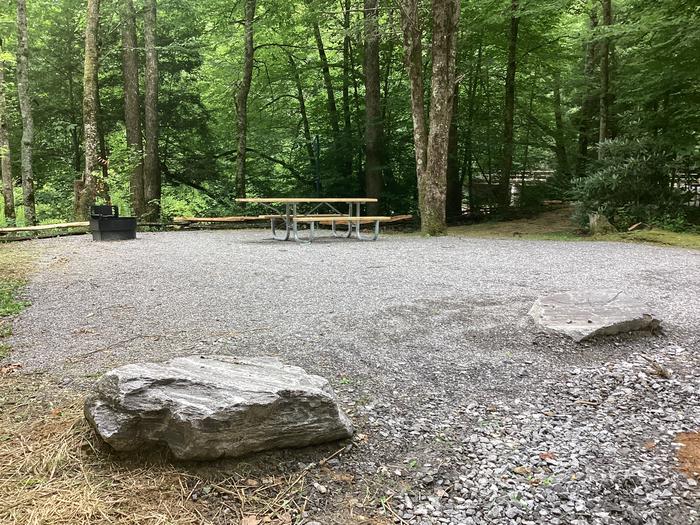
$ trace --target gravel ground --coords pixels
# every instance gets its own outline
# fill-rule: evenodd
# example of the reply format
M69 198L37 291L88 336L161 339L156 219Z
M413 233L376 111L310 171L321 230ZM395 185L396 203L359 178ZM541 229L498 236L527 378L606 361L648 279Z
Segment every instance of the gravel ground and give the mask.
M16 322L12 358L29 371L47 371L65 386L85 389L100 372L121 364L196 353L229 353L237 355L271 355L329 378L358 428L358 436L334 466L352 473L355 485L329 482L321 491L313 489L307 518L324 523L343 523L336 510L361 498L360 479L382 488L383 496L376 512L392 521L415 524L546 523L576 524L599 523L679 524L700 523L697 479L678 472L673 441L679 432L700 432L700 327L700 252L631 244L441 238L389 235L372 244L327 239L308 246L268 241L266 232L251 230L141 234L136 242L92 243L86 236L35 242L44 253L27 292L32 305ZM663 333L619 336L578 344L537 330L526 313L538 295L587 287L619 288L647 303L663 321ZM655 373L649 360L672 372L669 379Z

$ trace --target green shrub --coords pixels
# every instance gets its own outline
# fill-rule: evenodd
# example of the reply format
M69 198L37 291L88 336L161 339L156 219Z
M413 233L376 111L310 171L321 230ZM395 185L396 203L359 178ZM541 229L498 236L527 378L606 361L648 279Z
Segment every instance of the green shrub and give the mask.
M561 197L556 188L547 182L540 182L536 183L526 183L524 187L521 190L519 201L519 207L526 209L531 209L535 210L541 208L543 205L545 200L559 199Z
M645 138L632 140L615 139L602 144L602 160L598 161L596 171L589 176L575 180L571 195L577 203L574 219L583 226L588 226L588 214L596 212L606 216L617 228L626 228L633 224L640 222L655 224L662 222L675 228L681 228L685 225L683 207L685 196L679 191L671 187L669 167L672 161L668 154L652 140Z

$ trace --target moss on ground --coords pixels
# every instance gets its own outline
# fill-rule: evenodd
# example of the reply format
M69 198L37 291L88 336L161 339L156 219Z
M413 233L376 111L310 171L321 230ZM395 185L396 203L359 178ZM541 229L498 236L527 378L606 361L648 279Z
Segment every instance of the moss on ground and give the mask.
M19 313L29 304L20 297L26 283L26 279L31 267L32 255L30 250L25 247L13 245L0 245L0 360L9 357L10 347L5 341L12 333L11 318Z
M509 239L549 240L572 241L601 241L636 242L694 249L700 249L700 234L688 232L679 233L655 228L631 232L621 232L602 235L591 236L582 231L572 222L571 217L572 210L568 206L548 210L532 218L503 221L488 221L471 225L456 226L449 229L449 234L453 235L483 238Z

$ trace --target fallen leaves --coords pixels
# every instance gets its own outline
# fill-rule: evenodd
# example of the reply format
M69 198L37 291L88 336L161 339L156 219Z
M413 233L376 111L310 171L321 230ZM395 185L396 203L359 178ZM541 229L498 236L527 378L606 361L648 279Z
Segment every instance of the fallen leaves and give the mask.
M514 473L524 476L528 476L532 474L532 470L529 467L525 466L516 466L513 470Z
M679 463L679 468L687 477L692 478L700 479L700 432L684 432L677 434L675 441L681 445L676 452Z
M23 367L20 363L11 363L7 365L0 366L0 374L9 374L13 372L17 371Z

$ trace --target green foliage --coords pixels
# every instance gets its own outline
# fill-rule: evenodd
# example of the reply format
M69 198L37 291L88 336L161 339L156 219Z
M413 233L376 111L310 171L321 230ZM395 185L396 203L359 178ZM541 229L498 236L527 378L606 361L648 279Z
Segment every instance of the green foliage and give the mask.
M23 282L15 279L2 279L0 282L0 317L5 317L18 314L29 304L25 301L19 300L17 296L23 285Z
M545 201L559 198L560 195L557 187L547 183L533 183L531 184L527 184L521 190L519 201L519 207L528 210L536 210L543 207Z
M576 219L584 227L588 222L588 214L598 212L605 216L617 227L626 228L638 222L652 223L662 221L678 225L682 224L682 205L684 197L681 192L672 188L670 182L670 160L668 152L651 139L620 139L608 141L600 145L604 159L598 161L596 171L590 176L576 180L571 196L577 201Z
M700 146L700 12L694 2L682 0L620 0L614 3L614 26L589 28L589 11L601 9L597 1L550 0L546 2L520 2L517 52L514 172L548 169L557 173L547 186L526 185L521 204L526 209L537 209L543 201L570 192L575 165L584 165L586 177L576 183L575 193L582 201L579 216L585 219L589 209L609 209L620 226L639 219L675 229L686 228L682 203L668 188L673 170L697 171ZM271 0L259 3L255 21L255 64L248 106L247 184L249 196L314 195L316 165L323 195L363 194L365 129L363 3L350 0L349 27L344 26L342 4L334 0ZM179 215L213 215L239 213L233 202L237 142L235 101L242 74L242 3L225 0L170 0L158 2L160 157L164 185L162 201L163 218ZM83 170L82 74L85 10L84 0L36 0L29 3L30 73L35 125L34 165L38 216L41 222L65 221L72 216L73 183ZM503 99L510 0L462 2L456 74L460 79L456 117L459 167L465 190L473 186L475 204L487 206L502 163ZM381 98L384 129L384 191L380 199L385 212L417 212L417 198L409 88L405 71L399 13L394 1L379 1ZM124 139L120 2L103 2L100 11L100 124L105 140L111 200L126 213L130 212L129 175L135 160ZM601 165L591 159L597 154L597 96L600 80L597 62L586 72L586 46L596 46L604 36L613 43L611 130L622 142L655 141L658 151L616 153ZM15 2L0 0L0 30L7 62L5 81L18 224L24 224L19 185L21 121L18 110L14 64L16 47ZM352 175L342 176L338 162L312 22L317 18L328 61L341 130L349 135L341 148L352 157ZM310 158L290 56L297 68L311 136L319 138L319 158ZM142 46L142 2L136 2L138 45ZM582 105L587 93L595 98L595 112L584 116ZM578 158L581 138L588 141L588 152ZM349 53L344 57L343 39L350 39ZM555 104L555 85L560 88L560 104ZM427 21L431 2L422 2ZM644 179L640 188L635 187L634 176Z

